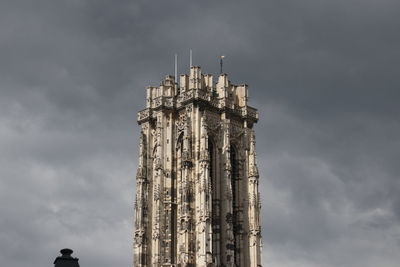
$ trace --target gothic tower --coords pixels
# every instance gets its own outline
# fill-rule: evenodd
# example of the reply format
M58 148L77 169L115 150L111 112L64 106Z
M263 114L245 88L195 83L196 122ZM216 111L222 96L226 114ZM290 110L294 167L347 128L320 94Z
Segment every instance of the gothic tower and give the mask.
M230 266L256 267L261 266L261 243L259 177L256 160L254 124L258 121L258 111L248 105L248 86L231 84L226 74L220 74L215 85L211 75L202 73L200 67L190 67L190 75L180 75L179 85L173 76L166 76L159 87L147 87L146 108L138 113L138 122L141 127L138 172L137 177L135 211L134 254L134 266Z

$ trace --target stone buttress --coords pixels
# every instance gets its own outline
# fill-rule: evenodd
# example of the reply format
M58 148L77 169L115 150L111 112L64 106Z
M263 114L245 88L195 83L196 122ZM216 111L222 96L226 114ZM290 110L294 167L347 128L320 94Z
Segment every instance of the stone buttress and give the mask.
M146 108L138 113L138 122L141 128L139 150L139 161L136 179L135 222L134 239L134 266L245 266L256 267L261 266L261 238L260 215L259 176L256 159L254 125L258 120L258 111L248 105L248 85L232 85L226 74L220 74L215 85L211 75L202 73L200 67L191 67L189 75L180 75L178 83L173 76L167 76L158 87L147 87Z

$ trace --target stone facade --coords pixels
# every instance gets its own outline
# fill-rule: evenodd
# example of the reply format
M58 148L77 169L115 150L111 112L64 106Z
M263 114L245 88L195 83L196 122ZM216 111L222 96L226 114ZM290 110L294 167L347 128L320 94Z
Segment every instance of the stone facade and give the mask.
M215 85L211 75L201 73L200 67L190 67L190 75L180 75L179 86L173 76L166 76L159 87L147 87L146 108L138 113L138 122L141 127L139 157L137 176L135 211L134 254L134 266L243 266L256 267L261 266L261 237L260 218L259 175L256 161L254 124L258 121L258 111L248 105L248 85L232 85L225 74L221 74Z

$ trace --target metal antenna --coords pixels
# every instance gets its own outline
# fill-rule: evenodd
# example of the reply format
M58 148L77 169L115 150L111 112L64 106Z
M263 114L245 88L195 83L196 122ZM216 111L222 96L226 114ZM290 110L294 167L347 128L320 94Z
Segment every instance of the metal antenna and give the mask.
M175 83L179 82L178 81L177 72L177 54L175 54Z
M194 66L192 64L192 49L190 49L190 67Z
M224 73L223 72L223 58L226 56L222 55L220 58L220 74Z

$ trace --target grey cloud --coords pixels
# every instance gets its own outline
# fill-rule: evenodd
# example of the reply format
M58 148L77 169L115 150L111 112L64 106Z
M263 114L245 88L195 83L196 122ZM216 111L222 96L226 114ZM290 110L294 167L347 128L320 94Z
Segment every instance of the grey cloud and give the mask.
M179 54L179 72L187 72L189 47L194 50L194 63L202 66L205 72L217 74L219 70L218 56L226 54L224 69L234 83L249 83L251 103L260 110L260 121L256 127L259 161L262 176L264 257L264 266L396 266L400 259L397 253L400 244L399 149L399 50L400 38L397 32L400 22L396 12L399 8L398 1L288 1L206 1L189 3L185 1L53 1L41 0L32 2L16 0L0 2L0 201L0 260L10 267L50 265L60 248L70 245L75 251L83 266L129 266L132 262L131 243L137 138L136 112L144 107L145 85L157 85L163 76L173 72L173 54Z

